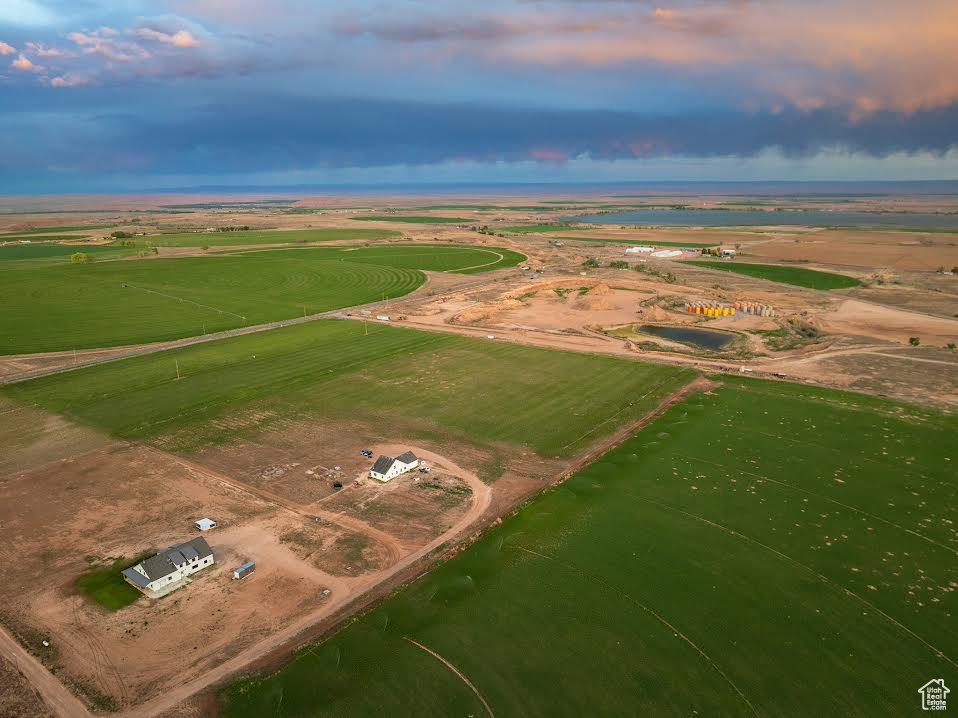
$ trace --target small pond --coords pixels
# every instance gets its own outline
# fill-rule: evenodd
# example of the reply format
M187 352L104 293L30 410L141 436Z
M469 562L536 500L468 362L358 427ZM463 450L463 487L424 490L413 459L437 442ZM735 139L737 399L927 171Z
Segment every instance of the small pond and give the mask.
M721 350L735 338L733 334L714 330L675 326L643 325L639 328L641 332L710 350Z

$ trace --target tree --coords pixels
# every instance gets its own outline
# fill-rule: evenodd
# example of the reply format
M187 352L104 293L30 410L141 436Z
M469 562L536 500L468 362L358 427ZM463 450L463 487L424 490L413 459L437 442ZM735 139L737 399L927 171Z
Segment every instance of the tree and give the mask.
M88 263L92 261L92 258L88 253L78 252L71 255L70 258L71 263Z
M945 346L949 349L952 350L956 349L956 343L952 342L950 342Z
M594 257L590 257L582 263L582 266L588 268L598 268L600 265L599 261Z
M122 231L115 231L110 234L115 239L127 239L133 237L134 235L128 232Z
M910 337L909 340L909 344L912 346L919 346L921 342L920 338L918 337Z

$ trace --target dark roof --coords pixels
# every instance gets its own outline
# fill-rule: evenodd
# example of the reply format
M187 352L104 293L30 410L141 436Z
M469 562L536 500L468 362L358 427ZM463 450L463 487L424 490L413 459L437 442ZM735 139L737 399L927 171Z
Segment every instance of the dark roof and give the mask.
M205 558L213 553L205 538L197 537L186 542L168 548L142 561L140 565L146 573L150 582L164 577L174 572L177 568L190 560ZM142 575L132 569L127 569L122 573L140 584L137 576L142 579Z
M169 556L164 553L159 553L144 560L140 564L150 581L153 581L173 573L177 569Z
M393 457L381 455L376 460L371 470L376 473L385 474L390 468L395 460Z
M150 580L132 568L128 568L122 571L122 574L141 588L145 588L148 584Z
M396 459L406 464L412 463L418 460L414 453L410 451L406 451L406 452L398 456Z

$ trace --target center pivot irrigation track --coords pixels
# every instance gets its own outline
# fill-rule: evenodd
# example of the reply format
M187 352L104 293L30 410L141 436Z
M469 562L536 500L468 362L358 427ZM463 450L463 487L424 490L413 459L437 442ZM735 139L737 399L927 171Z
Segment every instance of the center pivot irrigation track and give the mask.
M484 707L491 718L495 718L494 713L485 699L472 682L453 664L439 654L420 643L404 635L403 639L421 649L429 654L439 661L457 676L463 683L467 685Z

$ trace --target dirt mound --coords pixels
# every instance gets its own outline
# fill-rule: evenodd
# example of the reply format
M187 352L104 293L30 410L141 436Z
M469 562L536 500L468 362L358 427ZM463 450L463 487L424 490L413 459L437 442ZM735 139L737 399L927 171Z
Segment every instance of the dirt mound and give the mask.
M525 306L522 302L516 299L504 299L491 304L487 304L475 306L458 313L452 318L452 322L469 323L478 322L489 318L501 312L521 308Z
M607 295L612 292L611 288L605 283L598 283L590 290L589 295Z
M616 306L602 296L592 296L591 292L575 303L574 308L582 310L593 311L611 310Z

